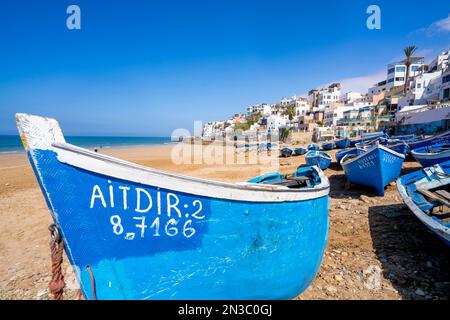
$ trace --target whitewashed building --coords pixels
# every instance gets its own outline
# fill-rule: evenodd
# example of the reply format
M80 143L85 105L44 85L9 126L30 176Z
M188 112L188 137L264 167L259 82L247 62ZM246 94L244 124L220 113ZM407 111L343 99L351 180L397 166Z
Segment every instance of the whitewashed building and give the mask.
M278 131L280 127L286 126L287 122L286 118L276 115L272 115L268 117L267 118L267 130L271 131L272 132L276 132Z
M260 113L264 116L265 115L270 115L271 113L271 105L264 103L260 103L262 104L255 104L247 108L247 113L249 114L256 113Z

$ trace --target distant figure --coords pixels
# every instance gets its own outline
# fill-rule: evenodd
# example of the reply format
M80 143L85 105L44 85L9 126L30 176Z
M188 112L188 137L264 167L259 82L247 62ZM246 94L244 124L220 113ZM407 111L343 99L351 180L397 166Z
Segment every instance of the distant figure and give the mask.
M95 147L94 152L98 152L98 149L96 148Z

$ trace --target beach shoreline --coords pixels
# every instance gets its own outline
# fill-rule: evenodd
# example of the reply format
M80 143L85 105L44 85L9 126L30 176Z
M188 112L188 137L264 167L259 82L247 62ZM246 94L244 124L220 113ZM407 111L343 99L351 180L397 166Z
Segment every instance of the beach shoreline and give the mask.
M388 186L384 197L377 196L371 189L347 185L342 169L334 162L325 172L331 181L329 242L318 274L310 287L295 299L448 299L449 287L449 258L447 248L419 222L403 204L394 183ZM50 277L50 259L48 243L49 239L48 225L52 222L48 209L25 153L0 156L0 217L2 221L0 228L0 299L51 299L47 287ZM196 177L229 182L239 182L258 175L260 171L260 164L208 164L202 163L175 164L172 160L172 151L176 144L146 147L111 148L99 149L100 153L158 169ZM78 290L66 257L63 268L66 278L65 299L78 299ZM281 173L289 173L305 162L304 156L279 158ZM406 172L420 168L417 162L405 161L403 170ZM379 287L372 288L368 286L372 271L380 280ZM329 151L335 162L334 151ZM391 217L386 213L395 213Z

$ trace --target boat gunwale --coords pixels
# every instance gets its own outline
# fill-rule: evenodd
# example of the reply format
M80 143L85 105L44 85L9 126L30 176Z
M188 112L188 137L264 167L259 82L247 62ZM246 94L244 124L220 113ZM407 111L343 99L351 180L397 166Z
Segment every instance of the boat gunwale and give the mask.
M327 194L329 194L330 185L325 173L316 166L311 166L318 174L321 180L321 183L313 188L309 189L292 189L285 187L281 187L276 185L266 184L262 186L261 184L244 182L232 183L206 179L177 174L141 165L118 158L96 153L87 149L83 148L67 143L53 143L52 146L57 149L61 149L97 159L102 161L106 161L118 165L129 168L151 173L158 174L174 178L183 179L192 182L218 186L223 187L251 191L284 193L288 192L303 193L313 193L321 191L328 190ZM288 201L301 201L301 199L291 200L285 200Z
M349 160L344 164L344 160L346 159L348 155L347 154L342 158L340 163L343 168L345 166L343 165L348 165L353 162L368 154L373 152L379 148L392 154L402 158L405 159L405 155L399 153L395 151L383 146L384 145L379 145L366 151L359 155Z

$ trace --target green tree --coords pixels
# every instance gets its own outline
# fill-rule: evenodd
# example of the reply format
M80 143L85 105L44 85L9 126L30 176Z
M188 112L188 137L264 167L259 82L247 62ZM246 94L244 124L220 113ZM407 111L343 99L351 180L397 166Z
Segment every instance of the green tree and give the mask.
M409 82L410 71L410 67L412 63L413 57L412 57L417 48L415 45L411 45L413 46L409 46L404 49L404 53L406 57L405 61L406 71L405 81L403 91L404 94L406 94L407 89Z
M295 117L296 113L296 109L295 106L291 105L289 106L283 111L283 115L288 115L289 119L290 120L291 120Z

